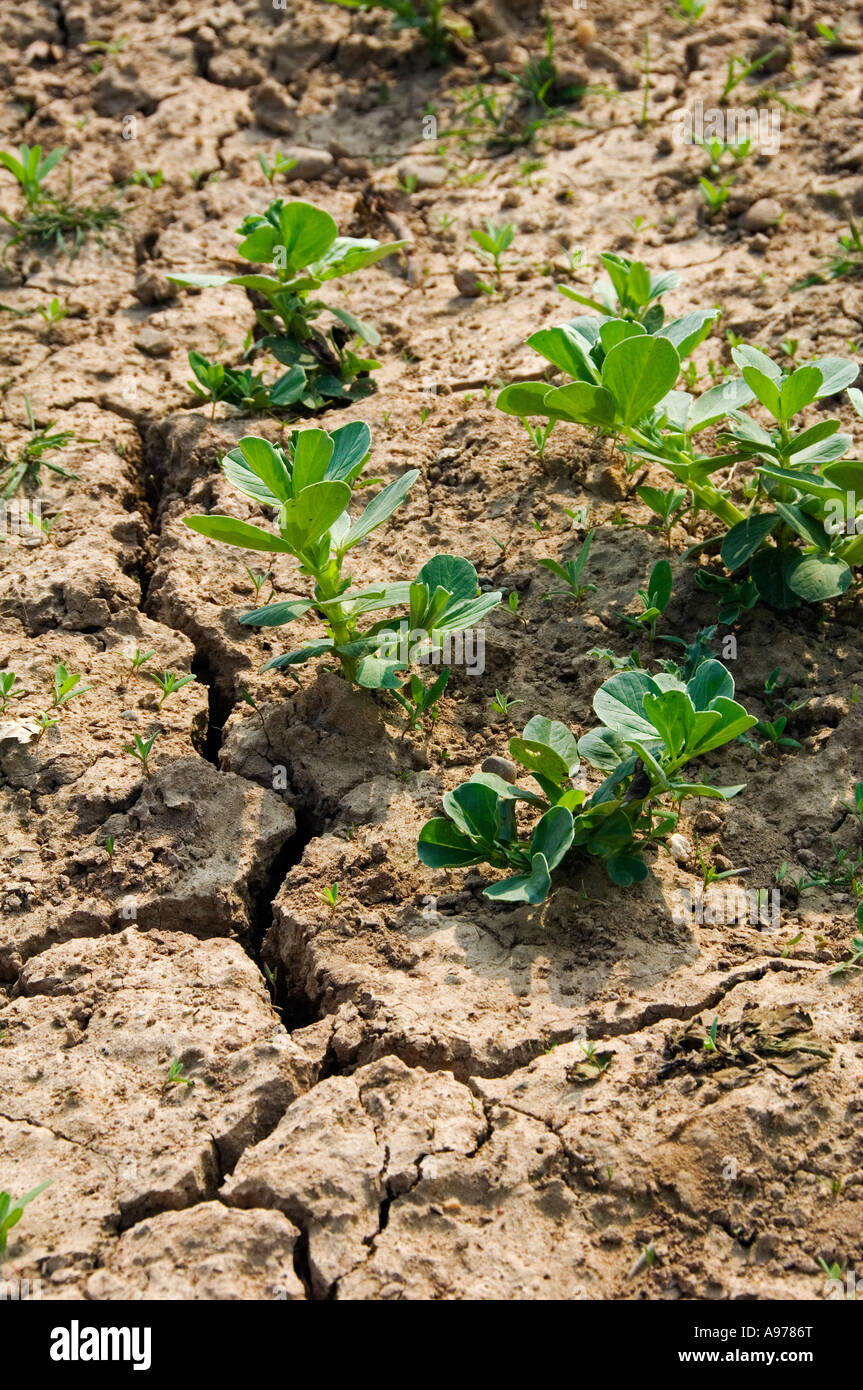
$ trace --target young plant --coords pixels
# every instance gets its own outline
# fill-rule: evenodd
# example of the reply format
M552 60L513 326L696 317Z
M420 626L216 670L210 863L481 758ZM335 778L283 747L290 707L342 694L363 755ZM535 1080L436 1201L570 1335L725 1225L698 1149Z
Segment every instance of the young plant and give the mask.
M133 673L136 674L140 671L143 665L155 655L154 651L142 652L137 646L134 653L126 658L130 663Z
M840 278L855 279L863 276L863 235L860 224L848 212L849 233L840 235L836 249L821 271L808 276L793 286L792 290L799 290L803 288L826 283L831 280Z
M15 230L4 251L4 260L12 246L27 241L74 255L92 231L101 247L105 245L100 232L108 226L118 224L121 219L120 212L113 204L106 202L93 206L77 204L68 192L66 197L51 195L42 187L45 179L65 155L67 147L59 147L43 157L41 147L20 145L19 160L7 152L0 151L0 163L12 173L19 183L25 202L25 215L16 219L0 211L0 218Z
M158 702L157 709L161 710L162 706L171 695L188 684L196 681L196 676L189 674L184 676L177 673L166 671L160 676L150 673L145 673L158 687L161 692Z
M646 590L638 590L637 595L642 604L642 612L636 615L620 614L622 621L631 629L637 631L648 628L651 642L656 641L656 624L670 601L673 583L671 566L667 560L660 560L652 569Z
M133 734L133 744L124 745L124 751L140 762L146 776L150 776L149 761L153 747L160 730L156 730L146 741L139 734Z
M581 577L587 561L594 533L594 527L587 532L575 558L561 564L549 558L541 558L538 563L548 570L563 582L564 588L554 589L542 596L544 602L561 595L572 597L578 604L587 592L596 592L596 586L590 583L582 584Z
M5 1257L9 1232L19 1223L22 1218L25 1207L50 1185L53 1179L49 1179L40 1184L17 1200L13 1200L9 1191L0 1191L0 1257Z
M801 745L799 741L785 735L785 730L788 720L786 715L773 720L759 720L754 727L753 732L759 735L776 748L800 749Z
M50 708L62 708L74 699L90 691L93 687L83 687L78 685L82 678L81 674L70 674L64 662L57 662L55 669L53 683L53 696Z
M730 195L735 176L731 174L725 177L717 185L702 175L699 179L699 185L707 203L710 216L714 217L724 206Z
M705 1037L702 1042L702 1047L705 1052L710 1052L715 1053L717 1050L716 1040L718 1027L718 1016L715 1016L713 1021Z
M859 372L856 364L841 358L820 358L786 373L763 352L746 344L732 349L732 357L743 376L717 384L696 399L674 388L680 369L680 355L670 336L634 331L620 320L599 330L615 340L598 368L580 332L570 327L548 331L555 339L540 346L548 357L569 355L570 369L581 373L572 385L557 388L535 383L539 403L534 413L548 413L624 439L624 450L634 458L662 464L691 495L694 509L710 511L727 529L720 551L730 579L702 568L696 574L701 587L717 590L724 600L723 621L731 621L760 598L776 609L789 609L803 602L819 602L842 595L851 584L853 566L863 562L863 535L850 528L845 504L849 493L863 496L863 463L842 461L852 439L840 433L840 420L820 420L807 428L794 428L797 414L851 385ZM753 460L756 472L744 511L711 475L745 460ZM693 437L727 417L731 432L718 437L723 453L701 454ZM775 428L765 429L740 408L755 399L774 417Z
M327 904L330 908L334 909L337 905L339 897L339 886L337 882L332 884L325 886L323 890L318 894L319 898Z
M15 673L10 670L0 671L0 714L5 714L12 700L21 698L26 692L23 686L19 684Z
M458 40L467 44L473 37L473 29L468 21L448 6L444 0L328 0L345 8L367 11L374 8L385 9L393 15L393 29L413 28L417 30L427 45L435 62L443 63Z
M500 285L502 271L501 266L502 258L512 243L515 233L515 228L513 224L494 225L490 218L485 218L483 229L472 229L470 235L477 246L477 254L485 259L493 262L496 285Z
M412 672L402 690L393 690L393 696L406 712L409 721L408 730L413 730L427 713L434 719L438 719L438 702L447 684L450 673L450 667L445 667L429 686L425 686L420 677Z
M595 693L594 708L602 723L577 741L567 725L536 715L519 738L510 739L509 756L534 778L540 793L482 771L443 797L444 817L428 821L419 835L418 853L422 862L432 868L466 867L484 862L511 873L484 890L494 901L539 903L549 894L552 872L570 857L601 859L612 882L623 887L643 880L649 872L643 858L646 847L674 832L678 814L662 802L667 797L676 807L688 797L730 798L742 788L686 781L682 770L688 762L733 740L756 722L734 698L734 680L717 660L703 663L689 683L664 674L655 678L640 670L616 673ZM582 759L607 775L592 794L576 783ZM528 839L519 834L515 810L523 802L540 815Z
M207 538L248 550L291 555L298 563L299 573L313 582L312 597L288 599L248 611L239 620L246 626L270 628L285 625L305 616L321 621L325 634L268 661L262 669L287 669L323 655L335 657L346 679L368 689L401 690L411 663L439 662L445 639L480 622L501 600L501 593L480 594L476 572L467 560L442 554L425 563L415 580L355 588L343 568L348 553L388 519L405 499L420 473L413 469L381 490L356 518L350 516L350 506L369 455L371 436L367 424L352 423L328 433L320 429L292 430L283 449L255 436L246 437L221 461L225 477L237 491L276 511L276 532L225 516L189 516L184 524ZM380 619L363 628L363 619L390 609L402 609L403 617Z
M163 170L159 169L151 173L143 169L136 169L131 176L128 181L130 185L142 187L152 190L160 188L164 181Z
M167 277L178 284L192 288L234 285L255 292L257 325L262 332L249 346L245 356L250 359L259 351L268 351L288 370L266 389L258 377L234 379L234 369L223 368L224 377L219 377L218 364L211 364L197 352L190 360L194 373L214 399L228 399L234 405L240 391L255 409L265 389L271 406L300 406L313 412L336 400L352 400L368 394L372 388L369 376L380 363L359 355L350 344L361 342L373 348L381 341L376 330L344 308L331 306L316 296L326 282L358 272L398 251L406 242L387 243L339 236L336 223L326 211L306 202L276 200L261 214L248 215L237 230L242 239L237 253L254 265L268 265L268 273L253 271L243 275L177 274ZM325 331L314 322L326 311L339 321ZM231 394L213 395L214 388Z
M261 596L264 586L269 584L269 592L267 596L267 602L271 601L274 596L275 591L272 571L258 572L253 570L247 566L243 566L254 588L255 608L261 604Z
M9 454L4 444L0 444L0 482L3 501L20 491L28 495L37 492L41 484L41 470L43 466L58 475L70 480L77 480L78 476L44 457L47 453L68 447L73 443L99 443L93 439L80 438L71 430L52 431L54 422L50 421L43 427L37 428L29 397L25 397L25 405L30 432L30 436L19 449L15 458Z
M61 306L58 298L54 297L49 303L47 307L41 305L37 306L37 311L47 323L55 323L63 320L70 312L68 308Z
M708 0L676 0L676 9L671 8L668 12L675 17L683 20L689 24L696 23L701 19L707 8Z
M275 151L271 165L263 151L258 153L258 159L263 173L268 182L272 185L277 175L286 173L295 166L298 161L294 158L289 158L279 151Z
M636 494L654 514L659 520L669 551L671 547L671 532L675 522L679 520L679 513L684 510L687 502L687 491L674 488L660 489L644 485L636 488ZM648 529L653 523L636 523L634 525Z
M171 1086L177 1086L181 1085L189 1087L194 1085L194 1081L184 1075L184 1064L179 1058L175 1057L170 1062L168 1073L163 1090Z
M510 709L515 705L523 702L522 700L513 698L497 690L491 702L493 710L497 713L507 715Z
M43 711L34 717L38 730L35 741L38 744L47 729L59 723L59 720L50 716L47 711Z

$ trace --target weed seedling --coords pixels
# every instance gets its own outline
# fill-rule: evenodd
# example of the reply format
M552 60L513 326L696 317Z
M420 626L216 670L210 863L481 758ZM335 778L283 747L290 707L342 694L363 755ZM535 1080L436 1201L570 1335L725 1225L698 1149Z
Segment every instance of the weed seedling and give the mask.
M50 421L42 428L37 428L29 397L25 397L25 405L31 437L23 444L14 458L7 452L5 445L0 444L0 481L3 501L12 496L19 490L27 494L37 491L41 484L41 470L43 466L63 478L77 481L78 476L46 458L46 453L69 447L73 442L90 444L100 442L94 439L80 438L71 430L52 431L54 422Z
M12 700L20 698L26 693L24 687L17 683L17 675L11 671L0 671L0 714L4 714Z
M294 158L289 158L277 150L273 156L271 164L263 152L259 152L258 159L263 173L268 182L272 185L277 175L286 173L295 166L298 161Z
M0 1257L5 1256L9 1232L20 1222L25 1207L50 1185L53 1179L49 1179L39 1185L14 1202L9 1191L0 1191Z
M687 491L673 488L660 489L644 485L635 489L637 496L645 503L658 519L669 550L671 549L671 532L675 522L680 519L678 514L685 509L687 498ZM634 524L647 529L653 526L653 522Z
M104 229L121 221L120 211L108 201L91 207L76 203L68 192L66 197L51 195L43 187L43 182L64 156L67 147L59 147L43 157L41 147L21 145L19 149L20 160L7 152L0 151L0 161L18 180L26 205L25 215L18 220L0 211L0 218L15 230L4 252L4 260L10 249L21 242L28 241L74 255L90 233L94 233L100 246L104 246L101 234Z
M842 962L830 972L831 976L835 977L863 969L863 934L853 937L850 945L851 955L850 960Z
M701 19L707 8L708 0L677 0L676 9L670 8L669 13L689 24L697 23Z
M132 655L127 655L126 659L130 662L133 673L137 674L145 663L152 658L155 654L153 650L143 652L137 647Z
M115 851L115 837L110 836L105 839L105 848L110 860L112 861Z
M262 589L269 582L269 592L266 597L266 602L271 602L275 593L272 571L258 572L252 570L247 566L243 566L254 588L255 602L255 608L262 603Z
M59 720L50 716L45 710L34 717L38 727L38 732L36 736L36 743L38 744L47 729L59 723Z
M82 678L81 674L70 674L64 663L58 662L55 668L53 683L53 696L50 708L60 708L66 705L76 698L90 691L92 687L82 687L78 684Z
M339 897L339 886L337 882L326 886L317 896L332 909L336 908Z
M506 715L513 706L519 703L524 703L519 699L515 699L497 690L491 702L492 706L496 713Z
M472 229L470 235L477 246L479 255L485 259L494 262L495 282L499 287L502 271L502 259L512 242L515 234L515 228L513 224L494 225L487 217L484 221L484 229Z
M393 29L413 28L417 30L427 45L435 63L443 63L449 56L455 44L470 42L473 36L473 29L468 21L449 7L444 0L329 0L346 8L365 11L375 8L386 10L393 15Z
M702 1042L702 1047L705 1052L715 1053L717 1050L716 1042L718 1023L718 1016L716 1016L711 1024L705 1037Z
M421 678L413 672L402 690L393 692L394 697L409 717L408 730L413 730L425 715L429 714L434 721L439 717L438 703L447 683L450 673L450 667L445 667L429 686L425 686Z
M54 297L47 307L41 305L37 306L37 311L43 318L46 322L55 323L63 320L70 312L68 308L61 306L58 298Z
M174 693L188 684L196 681L196 677L192 674L184 675L166 671L160 676L150 673L145 673L149 679L155 683L161 692L157 707L160 710L165 702Z
M133 735L133 744L124 745L123 751L129 754L140 762L146 776L150 776L149 761L154 743L160 731L156 730L146 741L138 734Z
M596 592L596 585L580 582L587 561L594 533L594 528L587 532L574 559L561 563L549 558L541 558L538 563L562 581L565 587L552 590L543 595L543 602L548 602L553 598L561 595L573 598L578 604L587 592Z
M737 55L730 55L728 63L725 84L720 99L720 104L727 104L728 97L743 80L761 68L775 56L780 50L778 46L766 52L751 62Z
M656 624L670 601L673 581L671 567L667 560L659 560L651 572L646 591L638 590L637 595L642 604L643 611L636 615L620 614L622 621L632 630L636 631L648 628L651 642L656 640Z
M188 1078L183 1075L184 1069L184 1063L176 1057L171 1060L169 1067L168 1074L162 1089L166 1089L171 1086L177 1086L181 1085L190 1087L194 1085L193 1080Z
M753 734L759 735L774 747L779 748L799 749L801 745L799 741L785 735L785 729L788 721L786 715L773 720L759 720L753 728Z
M709 216L714 217L720 211L730 196L732 185L734 181L734 174L729 174L719 184L715 184L704 176L699 177L699 184L708 206Z

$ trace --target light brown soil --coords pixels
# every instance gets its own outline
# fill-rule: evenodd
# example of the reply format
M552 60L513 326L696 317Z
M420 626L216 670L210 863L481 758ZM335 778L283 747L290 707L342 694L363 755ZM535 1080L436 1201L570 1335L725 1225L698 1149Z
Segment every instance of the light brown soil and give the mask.
M478 39L455 69L431 69L415 35L314 0L291 0L291 16L267 4L150 0L121 12L104 0L10 4L0 18L0 73L9 92L0 144L68 145L77 194L91 197L136 169L163 170L163 187L127 190L123 226L72 257L13 250L0 274L0 303L30 312L56 295L71 311L59 324L0 310L7 444L24 437L26 393L37 418L94 440L64 454L78 482L45 475L43 512L63 511L47 541L5 535L0 550L0 662L31 690L14 718L43 709L58 659L92 686L39 741L0 728L3 917L0 932L0 1188L17 1195L53 1178L11 1234L2 1278L41 1278L50 1298L809 1299L826 1295L818 1258L861 1269L863 975L832 976L855 930L852 892L788 886L861 840L846 803L861 769L863 663L856 592L819 611L749 613L735 630L738 697L762 717L764 679L777 664L791 674L800 751L777 755L734 744L706 761L746 791L728 805L687 812L681 828L712 859L750 867L746 887L771 886L783 863L781 927L675 924L672 894L701 883L700 869L657 854L643 886L614 890L599 870L565 876L542 908L494 908L477 873L430 873L416 861L415 834L442 797L539 711L585 731L607 665L588 649L633 645L620 619L663 549L651 533L614 523L649 519L607 444L559 426L541 468L519 424L494 409L495 386L539 371L525 337L571 315L555 284L592 279L567 267L565 249L613 250L683 274L671 310L722 305L722 324L695 355L700 371L729 362L727 329L774 352L791 336L809 353L850 355L863 327L863 302L855 281L790 291L831 249L844 222L839 196L863 213L863 74L859 51L826 57L812 23L835 15L821 3L714 4L693 37L660 0L590 7L599 47L577 42L587 11L551 0L559 64L598 87L549 135L542 168L526 176L523 151L464 159L457 142L422 138L427 102L444 125L456 91L541 50L539 6L487 0L465 5ZM490 584L520 597L488 620L485 675L454 671L437 723L408 736L396 706L306 666L297 685L259 667L285 639L237 623L253 595L241 558L182 527L183 515L209 509L259 516L223 482L217 459L246 432L277 439L283 424L197 409L187 387L189 348L229 362L255 317L242 289L168 293L164 273L237 268L235 226L271 197L256 154L294 145L325 152L321 177L288 189L330 210L345 233L392 236L368 195L408 225L415 246L336 292L383 333L376 394L324 421L368 420L374 435L373 476L423 475L395 521L354 554L357 581L404 578L439 550L466 555ZM703 154L671 143L671 114L683 104L717 101L729 56L788 38L787 63L769 78L803 114L784 110L780 151L746 161L722 217L710 224L697 185ZM518 226L502 294L461 298L453 273L482 267L467 243L483 216ZM584 604L543 603L548 578L537 559L573 555L579 536L567 511L587 505L596 531ZM709 1025L771 1033L780 1018L815 1051L698 1051ZM675 565L675 596L663 624L688 640L716 614L688 564ZM125 658L136 647L157 652L153 665L199 676L163 707ZM785 209L778 229L749 233L740 217L766 196ZM160 729L147 779L122 745ZM638 66L647 25L653 60L646 126ZM145 327L166 335L165 356L148 357L135 345ZM519 700L513 719L491 712L496 688ZM276 556L276 588L297 593L290 563ZM584 1061L587 1042L613 1055L602 1074ZM86 42L124 38L119 52L94 56ZM4 208L19 206L9 176L0 174ZM175 1057L191 1085L165 1083ZM677 554L697 538L675 531ZM338 882L335 909L319 896Z

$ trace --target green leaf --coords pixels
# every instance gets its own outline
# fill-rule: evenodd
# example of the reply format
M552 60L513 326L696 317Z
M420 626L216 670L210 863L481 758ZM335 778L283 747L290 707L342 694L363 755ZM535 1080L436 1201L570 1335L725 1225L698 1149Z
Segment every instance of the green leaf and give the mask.
M310 544L326 533L343 512L350 501L351 493L349 486L341 481L322 481L306 487L296 496L284 504L280 510L279 521L280 530L292 552L297 556Z
M661 559L653 568L648 583L648 600L662 613L670 600L673 586L673 581L671 565L667 560Z
M423 565L417 577L418 582L426 585L432 595L438 587L444 589L452 596L452 600L461 602L472 600L477 594L478 580L476 571L469 561L461 557L445 554L435 556Z
M791 590L806 602L816 603L837 597L846 592L850 585L853 575L851 569L843 560L818 554L810 554L800 558L787 570L786 581Z
M672 321L660 329L656 336L667 338L675 347L682 362L707 335L711 326L719 317L719 309L698 310Z
M386 520L405 499L413 485L420 475L419 470L413 469L384 488L368 505L360 516L350 527L339 548L345 552L358 543Z
M305 393L307 389L307 379L305 370L298 365L291 368L275 381L269 389L270 404L277 407L284 407L296 403Z
M625 425L637 424L672 388L680 371L680 361L676 350L668 339L647 336L626 339L613 348L604 361L602 371L602 386L613 395L620 417Z
M759 349L744 344L732 348L732 359L742 372L746 367L753 367L759 372L767 376L778 385L782 377L781 368L768 356Z
M788 587L786 576L788 561L784 553L774 548L767 548L756 553L750 561L749 572L761 598L770 606L780 611L788 610L798 606L799 599Z
M721 717L718 724L709 729L706 724L702 726L708 732L700 734L692 740L690 756L698 756L730 741L753 726L757 721L754 717L748 714L744 707L735 701L719 695L712 703L710 711L702 711L701 714L717 714Z
M293 546L281 537L256 526L227 516L215 515L192 515L182 519L185 525L205 537L245 549L268 552L293 553Z
M327 306L330 312L343 323L362 340L372 347L378 346L381 340L380 335L375 328L347 310L333 306Z
M555 418L544 402L551 389L547 382L527 382L513 384L504 388L499 394L496 401L496 407L506 413L522 419L529 416L549 417Z
M779 386L771 377L752 366L745 366L743 370L743 377L760 403L778 420L782 418L781 411L781 398Z
M856 381L860 369L857 364L846 359L834 357L817 358L810 366L818 369L822 374L823 381L817 392L818 399L837 394Z
M418 856L421 862L431 868L465 867L482 862L485 858L468 836L459 831L448 819L436 818L427 822L420 831L417 848Z
M741 378L724 382L707 390L691 406L688 419L688 430L694 433L715 424L733 410L737 409L752 399L753 393L748 384Z
M462 832L490 846L494 844L498 829L498 796L492 788L481 783L470 781L443 795L443 806L447 815Z
M281 655L270 660L261 667L261 672L274 669L282 669L292 665L303 664L308 661L333 650L333 639L322 639L308 643L303 647Z
M630 756L630 749L620 735L610 728L598 728L590 731L581 737L578 742L578 752L581 758L603 771L612 772Z
M234 488L243 494L252 497L266 505L279 507L280 500L249 466L239 448L233 450L222 459L221 466L224 475Z
M406 666L398 661L370 655L360 660L357 667L357 684L363 688L374 689L397 689L403 684L406 677Z
M691 680L686 684L686 690L696 710L704 710L710 707L715 699L722 697L729 699L733 697L735 688L732 674L716 659L709 659L701 663Z
M639 671L618 672L607 680L594 695L593 707L597 715L607 727L627 737L655 739L656 731L643 712L643 702L646 694L660 694L660 688L647 672Z
M533 857L530 874L515 876L490 885L484 889L484 896L496 901L519 902L537 904L545 900L551 887L550 873L544 856L540 853Z
M231 277L211 274L193 274L167 274L166 278L170 281L177 284L195 288L218 287L231 283Z
M590 344L574 329L567 324L534 332L527 340L527 344L561 370L578 380L598 384L599 375L590 353Z
M535 827L530 844L531 863L536 855L542 855L545 860L549 871L553 870L560 864L572 844L574 831L573 818L570 811L560 806L554 806L543 815Z
M322 429L304 429L291 433L290 450L292 461L292 481L293 495L297 497L303 489L311 485L325 480L334 448L333 439Z
M831 540L822 524L815 518L802 511L799 507L791 504L773 501L779 516L806 541L815 545L820 550L825 552L830 550Z
M337 236L325 253L316 260L305 263L310 272L323 282L347 275L376 263L396 253L409 243L405 240L386 243L380 243L372 239L362 239Z
M763 512L750 517L732 526L723 539L721 549L722 560L728 570L733 572L746 562L760 547L768 536L774 531L779 523L779 518L775 513Z
M575 776L580 766L577 742L569 727L561 722L538 715L530 719L523 729L522 737L529 742L545 745L553 749L565 765L569 776Z
M615 417L614 400L610 392L602 387L579 381L564 387L549 390L544 402L549 414L563 420L608 430L613 426Z
M331 431L334 448L325 476L329 479L347 481L352 475L356 476L355 470L364 462L371 449L371 432L366 422L353 422Z
M286 467L275 447L264 438L253 436L247 436L239 440L238 447L252 472L262 481L270 492L281 502L286 502L292 495L291 480Z
M331 216L323 210L303 201L296 200L282 206L278 215L285 260L284 269L289 272L308 267L323 256L337 236L337 225Z
M823 383L822 371L811 364L797 369L782 383L780 404L781 408L780 419L787 421L815 400Z
M615 855L605 860L605 867L609 878L616 886L627 887L644 880L648 874L648 869L644 861L635 855Z
M284 625L302 616L316 605L310 600L285 600L248 611L240 616L239 621L242 625L256 627L272 627Z

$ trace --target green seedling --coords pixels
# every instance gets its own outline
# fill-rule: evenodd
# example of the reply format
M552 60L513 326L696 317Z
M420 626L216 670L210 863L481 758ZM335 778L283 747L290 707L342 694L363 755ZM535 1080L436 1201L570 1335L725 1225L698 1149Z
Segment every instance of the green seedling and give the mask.
M702 1047L705 1052L715 1053L717 1050L716 1041L718 1025L718 1016L716 1016L711 1024L705 1037L702 1042Z
M132 174L128 181L130 185L143 187L153 190L160 188L163 184L164 180L164 176L161 169L155 171L151 173L143 169L136 169Z
M519 595L517 590L511 590L507 598L507 605L511 613L516 616L518 615L519 605Z
M642 127L647 128L649 121L650 79L651 69L651 61L649 29L645 28L643 44L643 57L641 65L643 70L642 93L642 109L640 123Z
M24 687L18 683L16 674L10 670L0 671L0 714L5 714L12 700L20 698L26 694Z
M828 1265L824 1259L819 1256L817 1262L824 1274L831 1280L843 1280L845 1272L843 1265L835 1261Z
M491 702L493 710L497 713L506 715L511 708L515 705L523 702L522 700L513 698L497 690Z
M482 229L472 229L470 235L477 246L477 253L485 259L493 262L496 285L500 283L502 271L502 258L512 243L515 233L515 228L513 224L494 225L490 219L486 218Z
M450 667L445 667L430 685L426 686L417 674L412 673L405 685L400 691L393 691L393 696L406 712L409 721L408 730L413 730L427 713L434 721L439 717L438 702L446 686L450 673Z
M137 647L132 655L127 655L126 659L130 662L133 673L137 674L145 663L151 659L155 654L153 650L143 652Z
M145 776L150 776L149 761L153 747L160 730L156 730L147 741L137 734L133 734L133 743L125 745L123 751L129 754L141 763Z
M572 597L578 604L587 592L596 592L596 585L581 582L594 534L594 529L590 529L587 533L574 559L560 563L548 558L541 558L538 563L561 580L565 587L551 590L542 596L544 602L561 595Z
M642 612L636 615L620 614L622 621L631 629L637 631L648 628L651 642L656 640L656 624L670 602L673 583L671 567L668 561L662 559L654 566L648 581L647 590L638 590L637 595L642 604Z
M373 240L339 236L337 225L327 212L306 202L276 200L261 214L249 214L240 225L238 254L255 266L266 265L266 274L253 269L243 275L181 274L167 277L188 289L232 285L254 292L256 317L263 334L248 344L245 357L268 351L288 370L267 387L256 374L211 363L198 352L189 352L190 365L203 390L190 383L196 393L248 409L296 407L313 411L368 395L372 388L370 374L379 364L376 360L359 355L352 344L375 346L381 341L376 330L346 309L325 303L316 294L325 283L363 270L402 249L403 241L381 244ZM338 321L325 332L314 323L326 311Z
M806 277L791 288L795 290L826 283L831 280L840 278L855 279L863 276L863 235L860 224L848 212L849 232L839 236L837 247L822 270Z
M59 299L55 296L47 307L41 305L37 306L37 311L43 318L46 322L53 323L61 321L69 315L69 309L60 305Z
M157 707L159 711L171 695L185 686L196 681L196 677L192 674L184 675L166 671L160 676L150 673L145 673L149 679L155 683L161 692Z
M721 621L732 622L760 599L779 611L838 597L850 587L854 566L863 562L863 536L845 510L848 495L863 496L863 463L843 460L852 442L837 419L822 419L801 428L795 418L816 403L851 386L859 373L857 364L838 357L820 358L786 372L761 350L745 344L732 349L732 359L742 376L723 381L696 398L674 387L680 372L680 351L691 351L692 339L687 319L694 319L691 333L698 337L716 316L708 310L648 333L634 318L600 322L586 317L534 335L528 342L575 380L562 388L539 382L504 388L497 405L512 414L541 416L578 423L623 441L624 456L662 465L691 494L694 517L703 509L722 522L728 534L716 538L728 576L701 567L695 574L700 587L718 592L722 600ZM732 500L729 488L711 476L746 459L754 463L754 478L743 508ZM719 452L700 453L695 436L728 418L730 431L718 436ZM776 422L766 429L741 409L755 400ZM617 299L628 291L622 278ZM638 313L630 295L630 314ZM704 548L700 541L687 555Z
M296 158L289 158L281 152L277 151L273 154L272 163L268 161L267 156L262 152L258 152L258 159L263 173L268 182L272 185L277 175L289 172L297 163Z
M750 62L745 58L735 55L729 57L725 83L720 99L720 104L727 104L728 98L738 85L748 77L761 68L780 52L780 48L776 46Z
M841 963L830 972L832 977L836 977L863 969L863 934L853 937L850 945L851 955L850 959ZM858 921L860 915L858 910Z
M9 1191L0 1191L0 1258L6 1255L8 1236L11 1230L19 1223L22 1218L25 1207L50 1185L53 1179L48 1179L18 1199L13 1200Z
M702 877L703 886L707 887L714 883L752 871L748 867L736 867L729 870L720 871L712 864L708 865L702 852L698 835L695 835L695 854L700 866Z
M730 799L740 788L684 781L683 768L690 761L729 742L756 722L734 698L734 680L720 663L709 659L686 684L667 675L656 680L645 671L624 671L611 676L596 693L593 706L602 723L577 741L566 725L538 715L527 723L521 737L509 740L510 757L534 778L540 793L482 771L443 797L445 817L428 821L419 835L418 855L431 868L467 867L484 862L511 874L484 890L492 900L514 903L539 903L549 895L552 872L570 857L601 860L612 882L623 887L642 881L649 871L643 857L645 850L674 831L678 814L661 803L665 796L676 806L690 796ZM519 835L515 809L521 801L540 814L527 841ZM591 795L577 779L583 759L605 774L605 779Z
M397 186L400 191L409 196L416 192L419 183L419 179L417 174L413 172L407 172L404 176L397 178Z
M57 662L55 669L53 683L53 696L50 708L62 708L76 698L90 691L93 687L83 687L78 685L82 678L81 674L70 674L64 662Z
M789 938L783 947L781 954L781 958L789 958L793 957L794 949L802 939L803 935L802 930L795 935Z
M262 589L269 582L269 592L267 596L267 602L272 601L275 593L272 571L258 572L252 570L248 566L244 566L254 589L256 607L262 603Z
M609 1051L598 1053L594 1042L579 1044L584 1055L585 1062L596 1069L598 1075L609 1069L614 1054Z
M115 837L110 836L105 839L105 848L110 860L112 860L115 852Z
M710 180L703 176L699 178L699 185L707 203L710 216L714 217L723 207L730 196L732 183L733 185L735 175L731 174L722 179L719 184L715 184Z
M90 233L94 233L100 246L105 246L101 234L104 229L121 221L120 211L108 201L92 207L75 203L69 191L65 197L52 195L43 188L44 181L64 156L67 147L59 147L43 157L41 147L21 145L19 149L20 160L7 152L0 151L0 162L18 180L25 202L25 215L17 219L0 211L0 218L15 230L4 251L4 261L11 247L26 241L74 255Z
M244 437L222 461L224 475L236 490L275 510L278 525L274 532L225 515L185 517L185 524L206 538L246 550L289 555L298 562L299 574L313 581L312 597L284 600L245 612L239 620L246 626L267 628L285 625L305 615L321 620L324 635L267 662L263 669L287 669L321 656L335 657L345 678L365 689L401 690L412 663L440 663L453 635L475 626L501 601L501 592L480 593L476 570L463 558L441 555L425 563L415 580L355 588L343 568L347 553L385 522L404 501L420 474L413 469L382 489L355 519L349 511L369 455L371 435L367 425L357 422L331 431L308 429L292 431L282 449L257 436ZM362 629L362 619L389 609L402 609L400 617L377 619Z
M59 720L50 716L47 711L43 711L34 716L38 729L36 737L36 743L38 744L47 729L59 723Z
M339 887L338 883L334 883L325 887L317 896L330 907L334 909L337 905L339 897Z
M44 456L50 452L69 447L73 443L90 444L100 442L94 439L80 438L71 430L62 430L52 433L53 421L41 428L37 428L29 397L24 397L30 434L30 438L25 441L14 458L8 453L5 445L0 444L0 482L3 501L20 491L29 494L39 490L42 477L41 472L43 465L55 474L69 480L77 481L78 476Z
M42 185L47 177L67 153L67 146L58 147L43 156L42 148L38 145L31 147L22 144L19 148L19 159L8 152L0 151L0 164L13 174L18 182L28 210L32 211L41 203L47 200L48 196ZM12 220L4 217L8 221Z
M636 488L636 495L645 503L658 519L669 550L671 549L671 532L674 525L680 518L679 514L685 509L687 501L687 492L678 488L660 489L644 485ZM638 526L648 530L654 523L650 522L645 524L634 523Z
M446 4L444 0L329 0L344 7L365 12L375 8L391 12L394 29L416 29L426 44L435 62L442 63L448 58L455 45L469 43L473 37L473 29L469 22Z
M773 721L767 720L759 720L754 727L753 733L758 735L777 748L799 749L801 746L800 742L786 735L785 730L787 723L787 716L782 716Z
M708 173L712 176L717 176L721 170L721 163L723 156L730 154L738 165L742 164L752 151L752 140L748 138L736 141L728 141L713 137L709 139L696 140L695 142L708 156L709 162Z
M163 1089L173 1086L185 1086L190 1087L194 1085L193 1080L184 1076L184 1064L179 1058L175 1057L170 1062L168 1073Z

